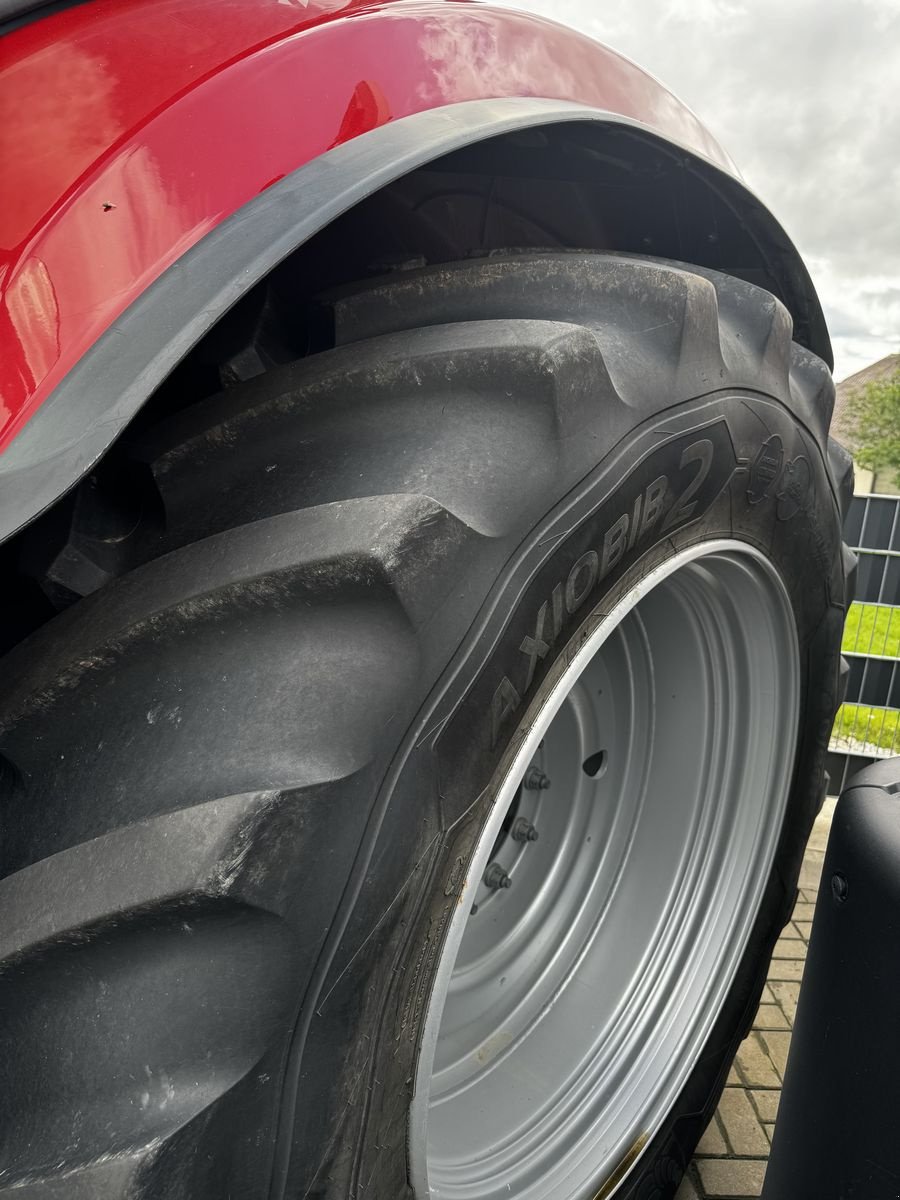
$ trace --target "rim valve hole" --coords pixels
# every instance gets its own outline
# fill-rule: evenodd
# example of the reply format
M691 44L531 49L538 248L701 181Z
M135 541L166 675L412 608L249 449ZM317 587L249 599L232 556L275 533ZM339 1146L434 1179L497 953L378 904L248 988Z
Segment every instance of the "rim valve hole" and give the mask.
M583 761L583 772L591 778L595 778L604 773L607 765L607 753L604 749L591 755Z

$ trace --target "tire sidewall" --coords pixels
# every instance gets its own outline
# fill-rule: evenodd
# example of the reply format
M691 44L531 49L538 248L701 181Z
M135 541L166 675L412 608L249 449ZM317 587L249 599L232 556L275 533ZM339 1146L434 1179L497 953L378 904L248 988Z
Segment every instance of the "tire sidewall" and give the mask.
M801 698L794 778L775 865L741 968L703 1054L679 1101L626 1181L600 1194L646 1200L671 1196L717 1097L761 981L772 943L787 913L806 836L818 804L838 675L843 596L839 516L820 447L781 402L755 394L731 392L665 411L607 454L592 475L558 504L500 571L478 620L401 744L384 785L390 794L362 901L381 914L375 926L361 916L338 961L348 961L319 1010L311 1038L340 1064L329 1091L334 1148L317 1173L323 1196L367 1195L412 1196L407 1173L407 1127L424 1022L444 941L465 885L468 866L508 767L560 673L612 609L633 595L650 572L687 548L724 539L742 541L768 557L790 596L800 648ZM321 1149L302 1143L294 1156L321 1158Z

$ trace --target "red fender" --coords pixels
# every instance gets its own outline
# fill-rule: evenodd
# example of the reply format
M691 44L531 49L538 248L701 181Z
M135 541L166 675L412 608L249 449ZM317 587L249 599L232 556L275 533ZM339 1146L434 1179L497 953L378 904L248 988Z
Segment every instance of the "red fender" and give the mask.
M143 291L195 243L272 183L340 144L411 114L475 99L531 96L580 102L637 121L733 173L731 162L701 123L658 82L608 48L540 18L451 0L405 0L375 5L348 0L89 0L23 25L2 37L0 76L0 451L7 446L72 367Z

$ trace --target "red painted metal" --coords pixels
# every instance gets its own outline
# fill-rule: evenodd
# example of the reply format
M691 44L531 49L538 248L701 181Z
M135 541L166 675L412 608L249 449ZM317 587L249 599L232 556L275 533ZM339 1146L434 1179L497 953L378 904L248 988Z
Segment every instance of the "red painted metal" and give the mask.
M6 446L65 373L138 295L202 236L273 182L331 148L387 122L423 110L477 98L531 96L578 101L637 119L730 169L730 162L700 122L655 80L607 48L543 19L457 0L396 0L375 5L357 0L90 0L21 27L0 40L0 450Z

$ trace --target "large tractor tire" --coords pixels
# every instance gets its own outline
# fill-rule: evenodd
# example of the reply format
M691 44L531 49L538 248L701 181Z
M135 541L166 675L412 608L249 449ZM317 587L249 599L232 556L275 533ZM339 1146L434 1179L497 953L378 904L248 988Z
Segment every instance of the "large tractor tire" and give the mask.
M755 1011L772 945L791 910L804 842L823 793L824 755L840 682L839 644L846 590L839 524L851 485L848 459L827 437L833 391L826 365L793 343L790 316L773 296L736 279L676 263L607 253L516 254L402 273L322 299L334 346L238 385L131 436L135 471L150 470L165 524L147 523L133 567L47 624L0 663L2 783L0 1193L21 1200L283 1200L598 1200L672 1197Z

